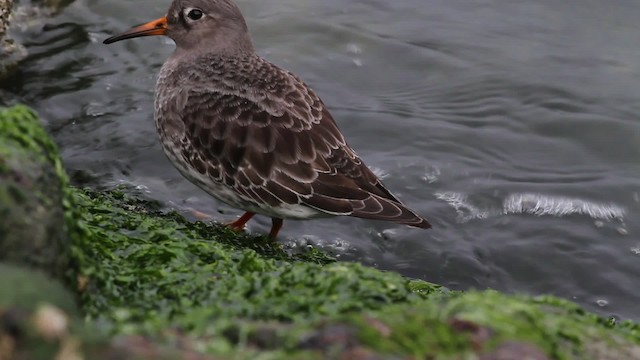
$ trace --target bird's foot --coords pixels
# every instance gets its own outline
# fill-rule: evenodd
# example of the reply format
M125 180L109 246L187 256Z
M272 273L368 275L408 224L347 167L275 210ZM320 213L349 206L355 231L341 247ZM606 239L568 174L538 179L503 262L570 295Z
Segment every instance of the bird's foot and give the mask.
M246 223L256 214L251 212L246 212L246 213L241 216L241 217L234 221L229 223L226 223L225 226L234 231L238 232L242 231L245 227Z
M191 215L198 219L198 220L205 221L211 220L213 218L212 216L208 214L197 210L192 208L188 208L190 209L187 209Z

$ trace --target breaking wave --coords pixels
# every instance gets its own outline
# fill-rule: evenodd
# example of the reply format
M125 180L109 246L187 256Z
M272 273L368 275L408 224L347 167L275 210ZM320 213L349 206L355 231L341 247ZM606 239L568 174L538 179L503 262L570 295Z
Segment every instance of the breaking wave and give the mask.
M558 196L551 196L529 193L509 195L503 202L503 214L528 214L540 216L549 215L558 217L575 214L588 216L594 219L610 221L616 219L623 220L626 211L621 207L617 205L600 203L574 198Z

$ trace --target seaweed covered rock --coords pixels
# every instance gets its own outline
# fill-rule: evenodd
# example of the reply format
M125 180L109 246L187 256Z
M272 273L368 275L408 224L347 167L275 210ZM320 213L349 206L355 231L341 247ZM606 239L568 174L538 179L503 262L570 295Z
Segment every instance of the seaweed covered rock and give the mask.
M21 105L0 111L0 261L14 262L36 267L59 277L67 270L70 245L65 229L63 198L64 173L54 144L42 128L35 113Z
M532 297L502 294L492 291L462 293L449 291L439 286L352 263L336 262L316 251L292 256L262 237L237 235L215 225L187 221L177 213L162 213L157 204L128 196L119 190L98 192L86 190L75 192L75 202L82 210L81 222L92 240L76 244L84 255L79 268L86 278L82 299L84 308L93 319L112 324L114 333L145 333L160 342L196 344L205 354L242 359L260 356L267 359L426 359L433 358L468 359L640 359L640 327L632 323L616 324L585 311L573 303L550 297Z
M37 271L0 263L0 359L50 359L65 346L66 336L71 326L72 320L79 315L74 297L55 280Z
M426 359L640 359L640 326L629 322L617 323L586 312L575 304L552 297L537 298L486 291L454 292L433 284L352 263L340 262L315 249L295 254L262 237L238 234L216 224L192 222L127 188L98 191L69 187L55 148L32 113L22 106L0 113L0 197L0 259L42 268L55 268L54 274L76 293L69 295L58 283L32 270L0 265L0 358L59 359Z
M260 236L239 235L219 225L188 221L176 213L163 213L152 203L129 197L118 191L93 192L85 190L75 192L74 203L83 210L80 221L88 236L81 242L75 244L80 277L85 279L82 294L85 309L92 317L116 319L115 326L135 323L143 327L161 329L171 323L186 330L208 327L215 320L277 320L284 321L309 320L350 312L379 308L392 304L411 302L424 298L433 292L444 292L442 287L421 282L421 291L413 291L419 287L416 283L391 272L384 272L355 263L338 262L317 251L289 255L276 244Z
M359 347L380 353L393 354L404 354L409 358L427 359L448 356L452 358L507 359L640 359L640 335L638 326L631 323L621 324L615 330L613 325L594 315L586 312L574 303L551 297L532 297L502 294L490 290L454 294L446 297L439 296L408 306L390 306L381 311L350 315L337 322L352 327Z
M113 339L92 324L87 324L83 322L74 297L60 282L36 270L27 269L13 265L0 264L0 359L48 360L52 359L69 360L90 359L94 360L111 359L126 360L161 359L183 359L204 360L212 358L185 347L178 348L153 342L140 336L123 336Z
M484 360L611 359L640 359L640 352L638 326L629 322L616 328L594 315L585 312L575 304L551 297L510 296L493 291L471 292L465 293L451 293L445 296L435 294L427 301L385 307L380 310L349 314L310 324L294 325L279 328L271 324L235 325L226 331L228 338L261 351L285 351L294 358L311 358L310 354L329 359L480 359Z
M80 314L78 310L75 297L56 280L45 274L36 270L30 270L19 266L0 263L0 309L6 309L11 308L19 312L33 311L45 303L58 308L72 316L77 316Z

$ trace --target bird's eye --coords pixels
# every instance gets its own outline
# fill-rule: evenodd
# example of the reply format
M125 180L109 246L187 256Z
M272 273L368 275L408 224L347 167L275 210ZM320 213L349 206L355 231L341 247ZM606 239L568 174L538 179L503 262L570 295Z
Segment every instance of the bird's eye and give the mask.
M187 17L190 19L195 21L201 19L203 15L203 13L201 10L197 9L192 9L187 13Z

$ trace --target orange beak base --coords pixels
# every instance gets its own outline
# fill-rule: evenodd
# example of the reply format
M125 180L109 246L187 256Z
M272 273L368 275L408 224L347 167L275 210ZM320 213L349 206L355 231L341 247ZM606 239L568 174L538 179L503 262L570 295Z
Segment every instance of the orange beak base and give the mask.
M110 44L122 40L133 38L146 36L150 36L165 35L167 30L167 21L166 17L163 17L133 28L125 32L111 37L103 41L104 44Z

